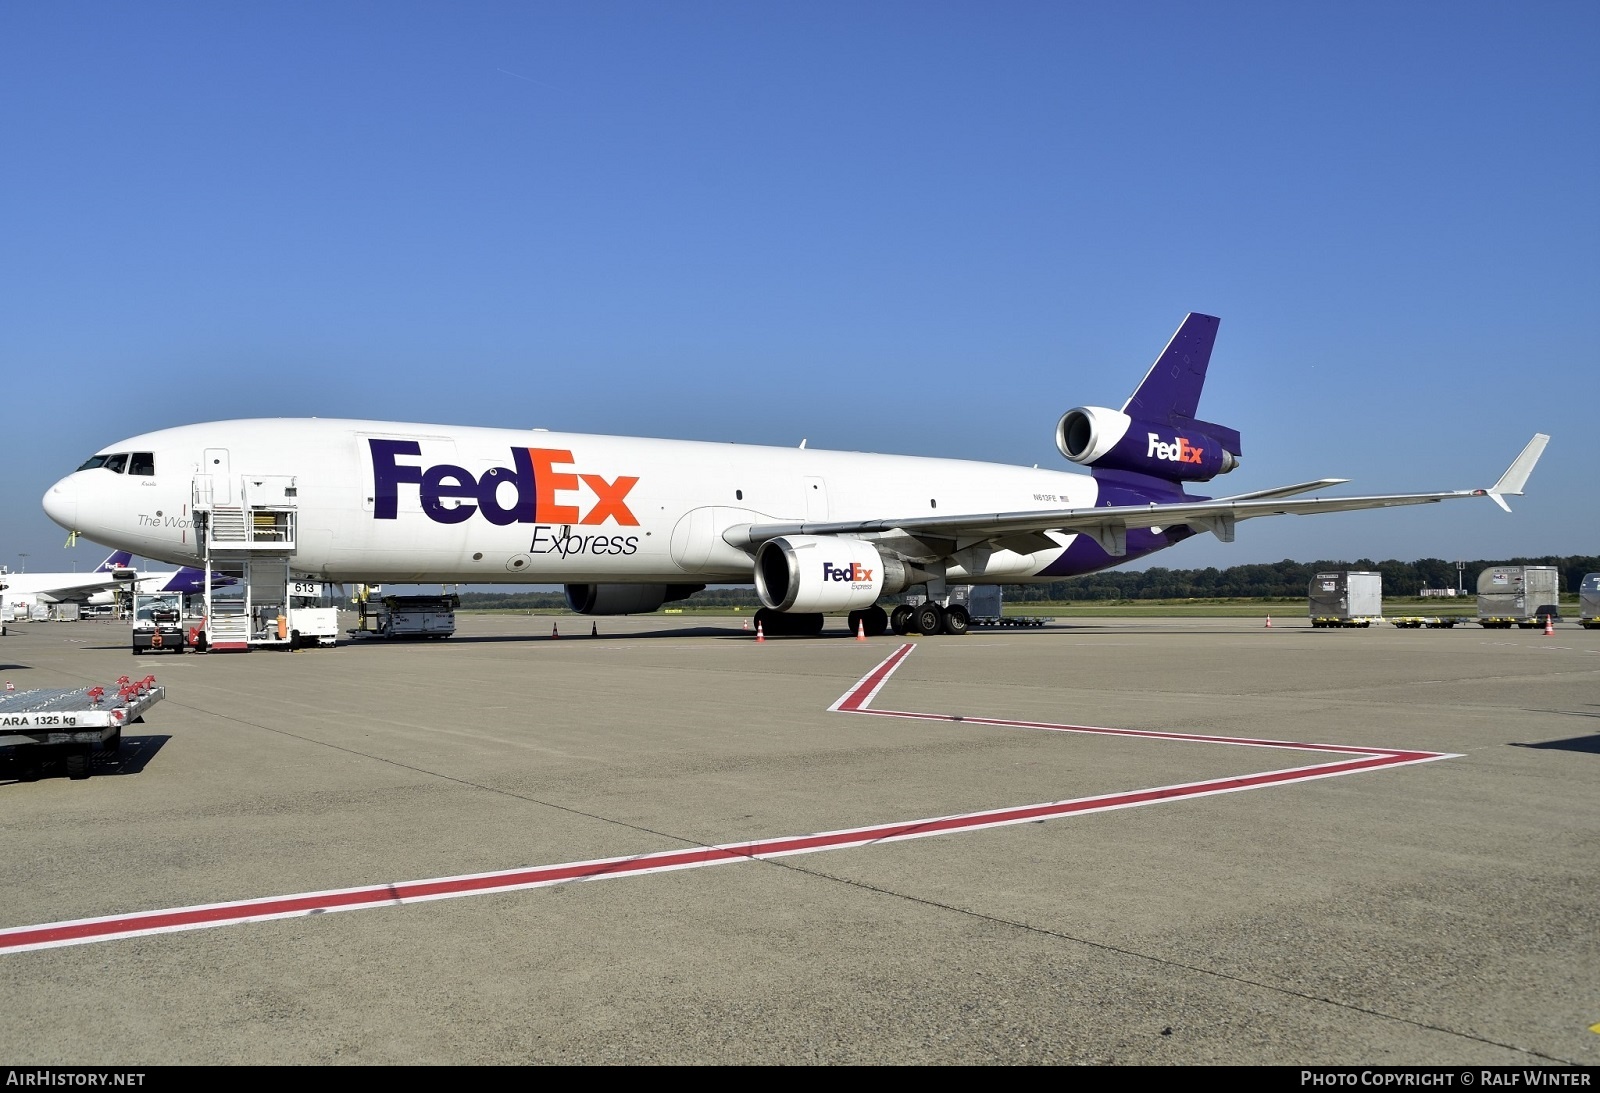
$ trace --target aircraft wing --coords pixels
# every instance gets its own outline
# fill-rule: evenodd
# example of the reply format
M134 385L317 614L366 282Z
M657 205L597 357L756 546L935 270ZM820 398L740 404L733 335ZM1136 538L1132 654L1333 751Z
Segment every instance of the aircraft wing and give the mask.
M1550 437L1537 433L1493 487L1425 493L1338 497L1297 498L1293 495L1346 481L1327 479L1211 500L1140 505L827 522L738 525L723 537L738 548L751 549L770 539L788 535L873 535L899 532L920 540L943 540L951 551L988 540L1011 540L1034 551L1059 544L1038 537L1037 545L1030 545L1028 535L1048 531L1088 534L1113 556L1124 555L1127 528L1163 528L1181 525L1215 533L1222 541L1232 541L1234 524L1243 519L1279 515L1300 515L1435 503L1450 499L1487 496L1509 511L1502 496L1519 494Z

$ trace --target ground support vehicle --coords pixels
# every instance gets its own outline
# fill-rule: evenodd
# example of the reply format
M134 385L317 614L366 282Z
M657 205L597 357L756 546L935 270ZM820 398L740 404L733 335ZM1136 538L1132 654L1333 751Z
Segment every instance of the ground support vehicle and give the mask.
M1459 623L1469 621L1463 616L1390 616L1387 621L1399 628L1452 628Z
M375 603L369 598L357 599L358 627L349 631L351 637L361 639L447 638L455 631L455 613L459 606L459 595L450 594L433 596L384 596Z
M183 598L181 593L173 592L134 594L131 639L131 648L134 655L161 652L181 653L189 646L199 646L200 628L186 629L183 620Z
M1367 628L1387 621L1381 616L1313 616L1310 621L1313 627L1320 628Z
M123 727L141 720L143 713L166 695L163 687L155 684L153 675L135 682L122 675L112 691L100 686L72 689L46 689L0 692L0 747L13 748L13 757L22 767L24 781L36 778L41 767L51 760L61 759L70 779L86 779L91 775L90 759L97 750L116 752L120 746Z

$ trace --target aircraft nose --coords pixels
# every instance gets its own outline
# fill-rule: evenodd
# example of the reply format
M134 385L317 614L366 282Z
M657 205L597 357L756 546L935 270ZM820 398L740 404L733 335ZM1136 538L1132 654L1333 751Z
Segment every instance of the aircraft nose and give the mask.
M59 481L50 488L44 496L42 502L44 510L49 517L68 531L78 531L78 510L79 492L76 484L70 476Z

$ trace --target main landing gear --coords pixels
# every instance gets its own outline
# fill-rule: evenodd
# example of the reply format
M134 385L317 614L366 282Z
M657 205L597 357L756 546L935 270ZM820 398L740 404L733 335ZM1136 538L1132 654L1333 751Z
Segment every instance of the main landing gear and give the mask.
M970 628L970 617L966 608L959 604L943 607L932 601L916 605L900 605L894 608L892 615L879 606L849 612L846 631L853 636L861 632L868 637L876 637L892 632L898 635L917 633L924 635L965 635ZM816 636L823 632L825 620L821 613L782 613L763 607L756 611L754 620L765 636Z
M860 628L867 637L881 636L889 631L890 621L888 613L881 607L875 605L865 610L851 611L848 616L848 632L854 636Z
M954 635L965 635L970 628L970 617L966 608L957 603L945 608L930 600L916 605L903 604L895 608L890 618L891 627L896 634L903 635L915 632L925 635L947 634Z

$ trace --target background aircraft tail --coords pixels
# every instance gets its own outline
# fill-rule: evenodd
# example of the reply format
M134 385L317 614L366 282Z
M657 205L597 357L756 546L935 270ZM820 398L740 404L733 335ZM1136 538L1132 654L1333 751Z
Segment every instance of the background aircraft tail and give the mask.
M93 572L106 573L121 569L131 568L132 556L129 551L115 551L104 560Z

